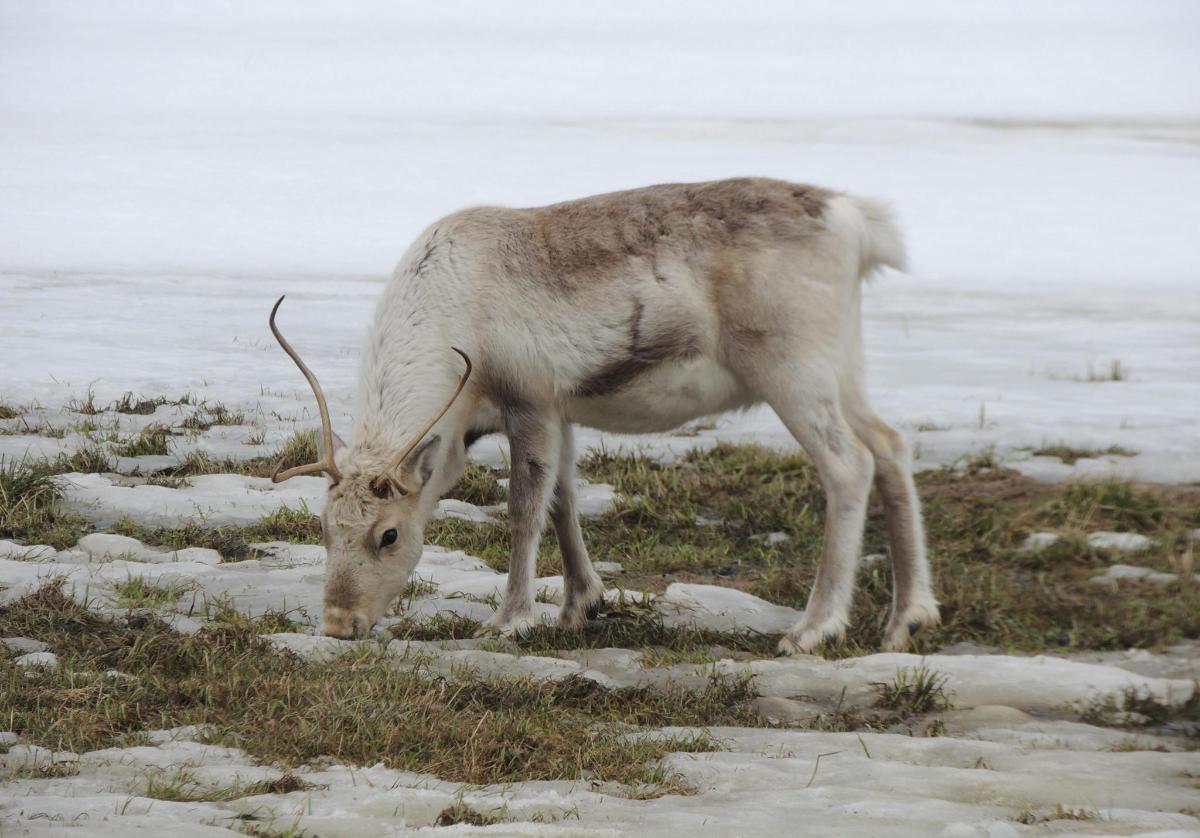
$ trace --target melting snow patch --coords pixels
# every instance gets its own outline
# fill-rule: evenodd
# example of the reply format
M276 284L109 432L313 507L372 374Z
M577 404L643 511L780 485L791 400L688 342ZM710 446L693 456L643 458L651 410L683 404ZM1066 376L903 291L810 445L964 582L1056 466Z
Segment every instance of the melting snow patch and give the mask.
M453 518L474 523L489 524L494 524L498 523L497 519L490 515L481 508L473 504L464 501L452 499L444 499L439 501L433 517L438 518Z
M787 632L800 618L803 612L784 606L779 606L745 592L730 588L700 584L672 583L664 594L657 598L656 604L668 625L690 625L720 631L747 631L776 634Z
M1087 540L1088 545L1094 549L1109 552L1138 552L1151 546L1152 540L1146 536L1135 533L1097 531L1088 535Z
M118 481L104 475L75 473L65 476L65 506L101 526L110 526L122 517L147 526L177 527L198 521L207 526L244 526L286 507L294 509L307 508L318 514L323 507L326 485L324 478L297 477L280 484L273 484L269 479L227 474L202 475L189 478L189 485L179 488L151 485L121 486Z
M0 645L4 646L9 652L17 654L25 654L46 651L48 647L47 643L30 638L22 637L0 638Z
M1115 588L1120 581L1137 581L1158 584L1168 584L1179 579L1178 574L1158 571L1149 568L1119 564L1108 567L1104 573L1089 579L1090 584ZM1200 574L1194 574L1193 578L1200 583Z
M29 561L40 561L47 560L55 555L56 549L48 545L23 545L12 541L0 540L0 559L7 559Z
M16 666L28 669L38 668L55 669L58 667L59 663L57 656L52 652L46 651L39 651L24 654L17 657L13 662Z
M1060 540L1060 536L1052 532L1036 532L1029 535L1021 545L1020 550L1026 553L1038 553L1054 545Z

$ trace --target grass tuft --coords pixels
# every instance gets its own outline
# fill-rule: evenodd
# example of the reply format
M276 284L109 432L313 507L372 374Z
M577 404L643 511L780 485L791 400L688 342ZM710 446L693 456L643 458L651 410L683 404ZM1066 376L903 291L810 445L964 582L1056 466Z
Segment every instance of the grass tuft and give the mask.
M208 430L214 426L228 426L245 424L247 420L245 413L238 411L232 411L219 402L213 404L203 403L199 404L195 412L180 423L180 427L188 430L200 432Z
M61 505L64 490L60 479L26 462L6 462L0 458L0 538L13 539L28 544L48 544L58 549L65 549L75 544L87 530L87 523L75 516L62 512Z
M235 783L229 786L209 786L199 781L190 769L182 768L167 777L158 774L150 776L140 796L161 800L180 802L224 802L246 797L268 794L287 794L292 792L310 790L324 787L306 782L292 773L286 773L272 780L261 780L245 784Z
M273 458L272 473L276 465L281 463L283 469L287 469L316 462L318 458L317 436L315 429L304 429L294 432L282 445L277 456Z
M166 426L151 424L142 429L134 439L126 443L114 447L114 452L117 456L126 457L134 457L152 455L166 455L170 453L168 442L171 432Z
M237 561L255 557L250 545L257 542L282 541L293 543L316 544L322 540L320 519L311 513L305 505L298 509L283 507L246 527L207 527L200 523L192 523L176 528L148 527L128 519L121 519L114 524L113 532L135 538L146 544L176 550L191 546L206 547L219 551L225 561Z
M907 670L898 670L892 682L876 682L874 685L878 691L877 707L895 712L904 717L909 717L927 713L952 709L951 697L945 690L946 677L928 669L923 664L919 667Z
M457 800L442 811L435 820L433 825L441 827L462 824L473 826L488 826L500 823L500 820L490 815L486 815Z
M143 608L154 610L174 603L186 592L194 589L190 586L178 584L158 585L148 582L142 577L131 577L125 581L114 584L114 590L117 596L117 603L120 607L132 609Z
M1131 457L1136 456L1137 452L1118 445L1113 445L1103 449L1073 447L1062 444L1050 446L1044 446L1033 451L1033 455L1059 458L1066 465L1073 465L1080 459L1092 459L1104 456L1114 456Z

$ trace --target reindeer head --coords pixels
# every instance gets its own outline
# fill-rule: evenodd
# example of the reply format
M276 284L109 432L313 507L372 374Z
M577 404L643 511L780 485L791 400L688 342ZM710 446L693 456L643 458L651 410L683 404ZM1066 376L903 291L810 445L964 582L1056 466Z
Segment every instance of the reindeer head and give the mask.
M321 520L327 558L324 596L323 633L340 638L362 638L375 624L408 581L422 553L424 526L438 500L437 491L423 491L428 487L441 443L439 436L425 437L439 419L446 413L462 391L472 370L471 360L460 349L453 349L466 361L466 369L452 395L397 453L372 447L366 440L349 447L343 446L333 432L327 404L318 381L276 327L275 316L283 297L274 304L269 321L272 333L309 382L318 403L322 425L318 462L283 470L281 462L271 479L277 483L295 476L325 474L330 482Z

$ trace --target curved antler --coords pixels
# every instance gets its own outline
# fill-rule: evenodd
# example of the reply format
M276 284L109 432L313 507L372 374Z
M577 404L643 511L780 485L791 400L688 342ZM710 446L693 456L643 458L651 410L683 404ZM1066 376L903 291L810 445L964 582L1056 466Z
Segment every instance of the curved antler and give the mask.
M399 467L410 453L414 450L436 423L451 407L463 390L472 371L473 365L466 353L456 347L451 347L453 351L459 354L466 363L466 367L455 390L434 416L425 423L391 461L384 473L389 474Z
M334 483L340 482L342 477L334 462L334 437L327 405L323 392L316 378L276 327L275 322L276 313L285 297L281 296L273 306L269 319L269 326L274 336L288 356L293 360L310 384L317 401L321 419L324 445L324 457L315 463L299 466L282 471L283 461L281 460L271 478L275 484L297 476L327 473Z

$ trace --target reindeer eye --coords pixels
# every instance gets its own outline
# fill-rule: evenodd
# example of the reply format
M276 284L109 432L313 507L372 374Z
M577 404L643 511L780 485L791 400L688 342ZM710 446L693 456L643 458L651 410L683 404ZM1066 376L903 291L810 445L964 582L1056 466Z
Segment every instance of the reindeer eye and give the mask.
M394 543L397 539L398 535L397 530L393 528L385 531L382 536L381 543L381 547L387 547Z

